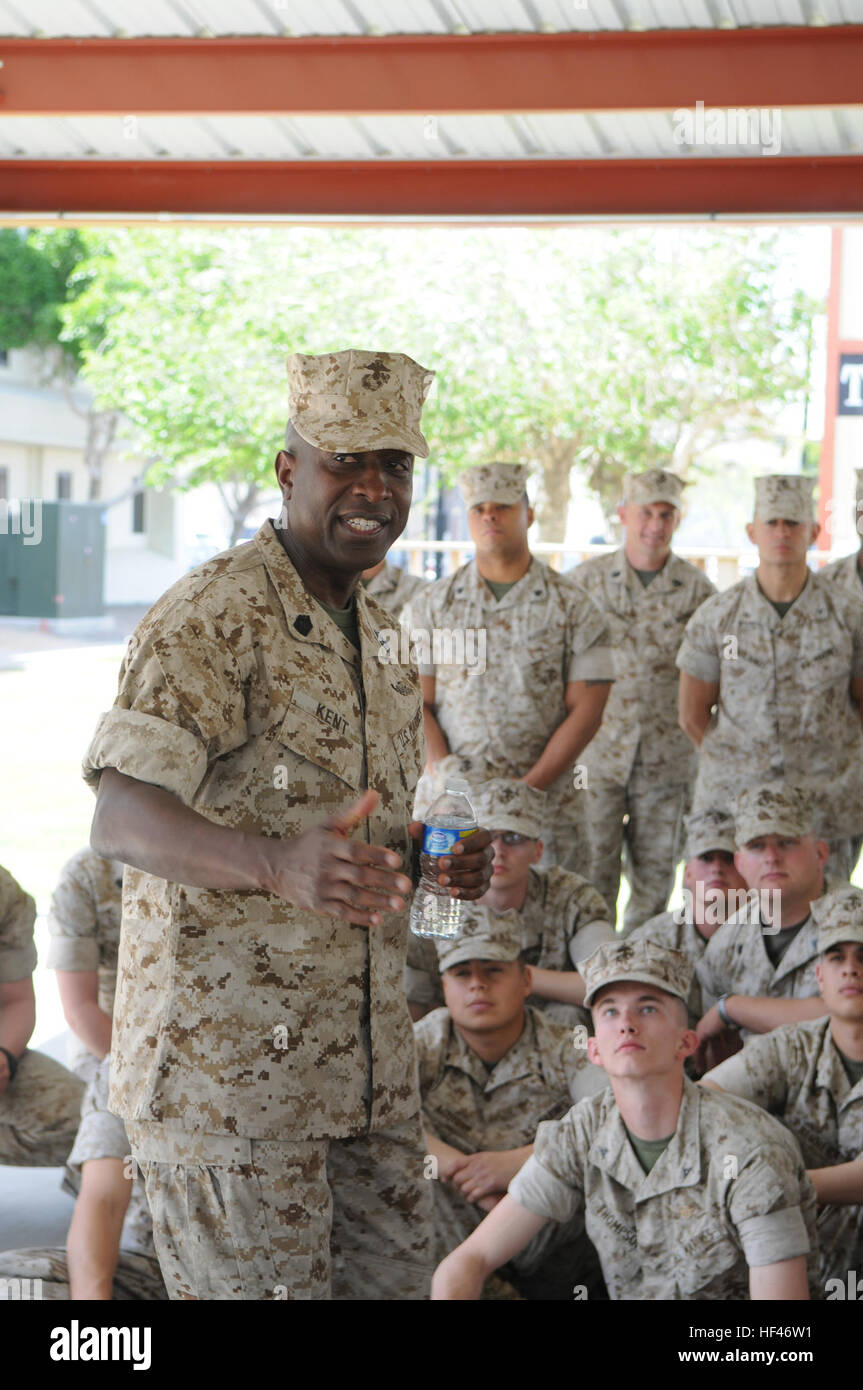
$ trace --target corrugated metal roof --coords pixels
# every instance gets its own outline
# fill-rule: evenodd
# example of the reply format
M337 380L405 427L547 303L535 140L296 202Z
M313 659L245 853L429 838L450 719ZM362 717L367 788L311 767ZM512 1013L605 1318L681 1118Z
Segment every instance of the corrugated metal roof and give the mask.
M863 0L0 0L0 36L89 37L296 35L428 34L505 32L619 31L629 29L667 29L863 23Z
M565 159L763 157L762 146L778 139L782 156L825 156L863 153L863 107L797 108L781 110L777 127L771 114L758 130L760 143L683 145L675 141L675 113L662 111L500 115L427 118L419 116L305 117L216 116L198 117L0 117L0 159L56 159L329 160Z

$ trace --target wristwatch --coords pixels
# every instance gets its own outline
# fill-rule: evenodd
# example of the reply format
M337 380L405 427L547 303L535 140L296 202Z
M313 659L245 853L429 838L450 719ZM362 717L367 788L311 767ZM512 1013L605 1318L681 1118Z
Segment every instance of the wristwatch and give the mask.
M729 993L725 993L717 1000L717 1010L722 1021L725 1026L739 1031L740 1025L733 1020L728 1013L726 1005L726 1001L730 997Z

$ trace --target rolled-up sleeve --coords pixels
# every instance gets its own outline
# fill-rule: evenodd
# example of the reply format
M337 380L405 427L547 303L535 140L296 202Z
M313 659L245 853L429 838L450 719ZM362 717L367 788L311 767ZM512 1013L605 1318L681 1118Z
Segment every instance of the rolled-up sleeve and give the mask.
M97 971L99 964L99 950L97 938L98 914L96 902L85 881L79 862L73 860L66 866L54 891L48 921L50 939L46 961L49 968L65 971Z
M242 745L247 739L243 682L230 647L212 620L187 605L171 612L162 624L148 623L133 638L121 671L117 702L99 721L83 764L84 779L96 791L102 770L109 766L134 779L163 788L187 804L191 803L211 761Z
M676 660L678 668L695 678L710 684L716 684L720 681L721 665L716 636L711 620L713 599L709 599L696 610L688 623Z
M762 1266L808 1254L811 1244L802 1206L805 1197L813 1207L813 1193L801 1159L795 1160L784 1144L765 1142L759 1152L743 1165L731 1188L729 1209L749 1266Z
M542 1217L563 1224L575 1218L582 1208L581 1195L542 1166L535 1157L531 1156L510 1182L507 1193L520 1205Z
M36 917L35 901L6 870L0 868L0 984L14 983L27 978L32 974L37 962L34 940L34 925Z
M747 1263L751 1267L763 1266L809 1254L810 1242L800 1206L742 1220L737 1228Z
M582 1166L579 1158L571 1111L559 1120L542 1122L538 1126L532 1155L509 1183L508 1192L519 1204L548 1220L565 1223L582 1213L584 1205Z
M608 628L601 610L592 597L580 585L572 584L576 594L568 616L567 629L567 643L566 680L611 683L615 678L614 660Z

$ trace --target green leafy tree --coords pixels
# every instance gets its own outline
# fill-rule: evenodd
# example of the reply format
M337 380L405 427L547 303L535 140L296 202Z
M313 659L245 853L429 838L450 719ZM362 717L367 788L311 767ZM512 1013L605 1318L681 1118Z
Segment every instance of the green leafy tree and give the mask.
M84 462L88 475L88 496L92 501L100 497L105 462L116 433L120 414L114 409L101 410L82 400L75 387L86 350L98 347L103 330L94 315L85 333L65 339L63 311L86 288L94 272L81 269L94 250L88 235L73 229L49 230L1 229L0 234L0 347L5 349L28 348L38 351L44 381L59 384L70 409L85 422Z
M147 481L191 488L209 480L220 488L236 534L272 479L272 464L287 412L283 359L292 351L324 352L350 345L397 348L439 371L424 417L436 460L450 479L468 465L494 458L531 461L540 477L538 517L542 538L562 541L573 467L582 472L611 518L625 472L658 464L688 475L706 449L731 433L772 434L781 409L804 396L815 303L782 282L783 233L682 228L642 230L306 229L114 232L79 273L88 278L87 288L64 308L64 340L78 345L87 378L103 407L123 411L152 460Z

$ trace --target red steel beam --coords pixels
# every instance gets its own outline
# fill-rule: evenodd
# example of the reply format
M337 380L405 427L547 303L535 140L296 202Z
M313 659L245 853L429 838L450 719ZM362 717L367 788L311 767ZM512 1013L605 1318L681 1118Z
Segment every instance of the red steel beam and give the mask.
M863 214L863 156L800 158L757 156L741 159L570 161L301 162L0 161L0 213L102 213L335 216L498 217L592 215L650 216L668 214Z
M863 103L863 24L823 27L588 33L313 38L123 39L0 39L0 114L17 115L247 113L344 114L670 109L695 105L762 106L841 105Z

